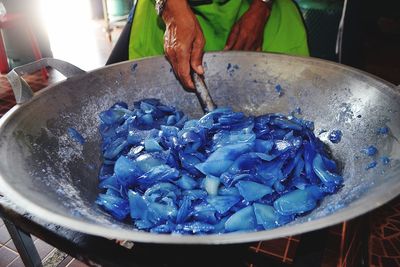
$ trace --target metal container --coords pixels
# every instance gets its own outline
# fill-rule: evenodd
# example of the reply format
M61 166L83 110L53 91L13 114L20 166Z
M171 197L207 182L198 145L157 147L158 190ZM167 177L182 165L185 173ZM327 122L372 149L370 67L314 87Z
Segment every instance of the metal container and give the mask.
M165 104L177 106L192 117L202 116L201 108L195 95L182 89L175 77L168 62L162 57L158 57L116 64L86 73L70 64L52 59L47 59L15 69L9 76L19 103L0 120L0 191L28 212L47 221L87 233L112 238L144 242L186 244L212 244L235 243L272 239L319 229L356 217L381 205L393 198L400 192L400 96L393 85L355 69L322 60L273 54L245 52L220 52L205 54L206 81L212 96L218 106L231 106L235 110L255 115L271 112L289 113L297 107L301 107L303 117L315 121L315 131L339 129L343 132L343 139L338 145L327 141L327 132L318 136L326 142L335 158L340 162L345 181L344 186L337 194L326 197L317 209L285 226L267 231L196 236L154 234L137 231L130 225L116 221L98 207L94 202L98 193L97 186L97 177L100 164L100 137L97 130L99 112L108 108L115 102L123 100L131 105L134 101L150 97L161 99ZM46 65L51 65L69 77L64 81L50 86L34 95L18 76L38 69ZM374 144L379 150L377 167L366 171L367 165L375 159L362 154L359 150ZM82 146L73 141L66 132L70 126L76 129L86 138L86 143ZM391 130L388 135L377 135L377 129L386 126ZM380 156L387 156L392 160L386 167L380 160ZM284 94L280 97L275 88L280 83Z

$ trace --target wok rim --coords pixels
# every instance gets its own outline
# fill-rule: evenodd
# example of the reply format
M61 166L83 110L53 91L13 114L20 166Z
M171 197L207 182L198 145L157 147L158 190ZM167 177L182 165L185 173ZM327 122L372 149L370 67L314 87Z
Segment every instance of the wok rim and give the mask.
M376 188L374 194L370 194L368 198L369 202L363 202L365 196L350 203L347 207L326 216L298 224L284 226L269 230L250 232L218 234L211 234L198 236L194 235L158 234L129 229L119 228L111 228L105 225L101 225L55 213L34 203L26 198L5 181L4 175L0 173L0 181L1 193L18 207L36 217L47 222L65 227L78 232L114 239L135 241L144 243L167 244L207 245L234 244L268 240L295 235L328 227L349 220L373 210L379 207L393 199L400 194L400 181L393 179L386 181ZM254 52L239 52L220 52L206 53L204 57L229 53L242 54L256 54L269 55L274 57L289 58L298 58L303 61L312 62L319 64L327 64L367 78L368 83L374 81L375 84L383 84L386 88L383 90L382 86L376 86L376 89L386 94L390 89L390 94L400 95L395 89L394 85L374 75L368 73L364 71L330 61L315 58L292 56L272 53ZM17 105L8 111L0 120L0 139L5 128L14 115L37 98L57 85L71 79L67 79L53 84L41 90L30 100L23 104ZM158 56L123 62L99 68L83 74L71 78L79 77L106 68L121 64L145 61L150 59L157 60L165 57L161 56Z

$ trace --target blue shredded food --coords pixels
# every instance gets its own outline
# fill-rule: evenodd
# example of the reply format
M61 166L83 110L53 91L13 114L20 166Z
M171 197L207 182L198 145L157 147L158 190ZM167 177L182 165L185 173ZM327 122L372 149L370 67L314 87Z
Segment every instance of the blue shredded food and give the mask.
M390 162L390 158L386 156L382 156L384 157L381 157L381 161L383 164L384 165L388 165Z
M378 128L377 133L379 135L384 135L389 133L389 128L385 126L386 127L382 127Z
M281 85L280 86L279 84L275 86L275 90L278 94L279 97L283 96L284 93L282 88Z
M373 156L377 154L378 153L378 149L375 146L371 145L370 146L361 150L361 152L369 156Z
M342 132L339 130L334 130L330 132L329 137L328 137L331 142L335 144L339 143L341 140L342 136Z
M68 134L71 139L76 142L82 145L85 143L85 140L83 136L74 128L71 128L71 127L67 129Z
M371 162L367 165L366 170L372 169L376 167L378 163L376 162L378 161L373 161Z
M312 122L292 116L285 116L281 114L267 114L255 117L247 116L240 112L235 112L228 108L219 108L198 119L190 119L174 107L164 105L155 99L146 99L135 103L131 110L126 103L120 102L100 114L101 122L99 128L102 138L103 163L99 175L99 186L102 191L98 197L96 203L118 220L131 221L137 229L157 233L200 234L263 230L277 227L292 221L299 215L309 212L315 208L323 197L336 192L343 185L343 179L338 173L337 163L324 151L323 144L313 133L314 127Z

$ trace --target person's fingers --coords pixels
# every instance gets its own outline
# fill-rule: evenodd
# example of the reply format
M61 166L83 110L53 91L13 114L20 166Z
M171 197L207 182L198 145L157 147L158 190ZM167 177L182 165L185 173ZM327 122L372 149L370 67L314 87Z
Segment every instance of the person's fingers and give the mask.
M238 24L235 24L230 33L224 49L225 50L231 50L235 44L237 40L240 30L240 26L239 28Z
M252 37L248 37L245 42L243 49L243 50L248 51L256 51L261 45L259 40L255 39L254 40L254 36Z
M261 51L261 49L263 41L263 35L261 35L259 39L255 40L253 48L253 51Z
M243 50L248 51L254 51L256 48L255 42L252 41L247 39L243 45Z
M194 84L190 75L190 50L186 48L178 48L176 51L177 67L177 71L176 73L183 86L188 89L194 90L195 89Z
M204 36L200 36L196 38L193 44L193 48L192 48L190 60L190 64L192 68L197 74L202 75L204 74L204 69L202 65L203 52L204 50L205 41L203 37Z
M172 66L174 72L185 88L193 89L194 87L192 80L191 82L190 73L189 61L190 57L189 52L185 49L181 47L174 47L170 45L168 37L171 36L166 36L164 45L164 49L165 55L168 60ZM185 63L186 60L186 65Z
M171 64L175 63L172 61L175 61L176 57L175 55L175 51L171 48L170 47L166 47L165 46L164 51L166 57L170 62Z
M165 55L167 59L170 63L175 74L177 74L177 60L175 50L171 47L164 47Z
M247 42L246 37L239 34L237 39L233 47L232 46L232 50L244 50L245 48L245 46Z

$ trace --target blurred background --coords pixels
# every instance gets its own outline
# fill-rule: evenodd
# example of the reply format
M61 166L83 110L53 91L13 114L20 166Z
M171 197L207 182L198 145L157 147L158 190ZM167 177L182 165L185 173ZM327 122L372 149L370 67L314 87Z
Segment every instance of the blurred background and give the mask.
M15 104L10 87L4 75L12 68L35 60L41 57L53 57L67 61L85 70L90 70L104 66L126 23L129 12L136 1L130 0L1 0L0 5L0 85L0 117ZM396 85L400 85L400 0L296 0L303 17L307 30L311 56L342 63L358 68L378 76ZM260 242L252 247L255 251L275 260L289 265L297 260L299 254L298 247L299 242L309 242L308 252L311 256L308 260L303 258L303 265L295 266L317 266L312 263L318 262L319 266L400 266L400 199L398 198L383 207L358 219L346 222L317 233L313 236L295 236L267 242ZM48 266L86 266L39 239L35 239L35 244L44 263L54 260ZM5 227L0 220L0 266L24 266ZM25 78L35 91L39 90L60 79L59 74L48 69L48 77L40 72L30 75ZM251 266L266 266L262 264L251 264ZM308 249L303 245L300 250Z
M134 0L4 0L0 1L9 15L18 14L23 15L25 21L21 23L14 22L6 27L1 22L1 29L6 54L10 68L35 60L25 25L29 26L37 40L43 57L51 56L65 60L86 70L92 69L104 65L127 19L129 11L134 4ZM399 20L400 12L400 0L383 0L379 1L365 0L295 0L300 8L308 31L309 45L312 56L340 62L366 70L396 84L400 84L400 67L398 63L400 59L400 24Z
M120 30L124 25L133 2L128 0L26 0L3 0L3 5L8 15L21 14L25 21L20 23L16 21L10 26L2 29L6 53L11 68L35 60L26 30L28 24L37 40L43 57L53 57L66 60L85 69L92 69L103 65L111 50L114 43L118 37Z

